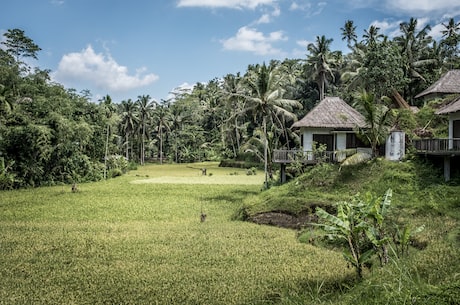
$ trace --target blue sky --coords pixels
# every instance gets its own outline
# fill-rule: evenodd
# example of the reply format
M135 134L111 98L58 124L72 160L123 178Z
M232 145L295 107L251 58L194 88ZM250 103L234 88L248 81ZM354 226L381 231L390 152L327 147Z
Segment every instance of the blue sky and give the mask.
M91 90L94 102L108 93L116 103L129 98L136 100L139 95L149 95L156 100L167 99L175 88L186 88L198 82L203 82L222 77L229 73L245 72L248 65L266 62L272 59L306 58L306 45L322 35L334 39L331 49L347 51L346 44L341 38L341 28L348 19L353 20L357 28L358 38L371 24L378 25L383 33L392 37L397 33L400 23L413 17L417 18L420 26L431 24L433 37L440 38L440 31L451 17L460 22L460 0L331 0L319 1L297 0L36 0L6 0L1 3L0 35L8 29L18 28L24 30L26 35L42 48L38 60L30 63L43 69L51 69L53 80L79 92L85 89Z

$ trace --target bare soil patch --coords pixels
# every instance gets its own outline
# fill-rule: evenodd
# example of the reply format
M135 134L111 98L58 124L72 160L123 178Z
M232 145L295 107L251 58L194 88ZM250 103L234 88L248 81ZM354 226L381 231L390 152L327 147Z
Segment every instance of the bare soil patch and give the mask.
M330 206L318 205L311 205L308 210L304 210L297 214L294 214L290 212L282 211L275 211L265 212L259 213L249 217L248 221L263 225L269 225L284 228L299 230L306 227L312 223L317 223L318 218L315 214L316 207L319 206L327 211L331 213L335 213L334 207Z
M314 215L303 214L298 216L289 214L284 212L263 212L265 213L260 213L253 216L249 218L249 221L259 224L264 225L268 225L298 230L304 227L309 223L316 220L316 216Z

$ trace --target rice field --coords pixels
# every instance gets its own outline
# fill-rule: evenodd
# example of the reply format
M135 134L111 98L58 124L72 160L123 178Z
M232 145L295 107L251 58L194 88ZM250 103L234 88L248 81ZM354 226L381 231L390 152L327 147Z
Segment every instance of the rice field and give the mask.
M219 168L215 163L187 165L147 165L122 177L100 182L78 185L78 192L72 193L69 185L0 192L0 304L259 304L284 303L301 295L302 300L315 304L322 287L344 282L354 271L347 268L340 253L297 242L295 231L231 220L231 216L240 206L245 197L260 193L264 174L247 175L245 170ZM206 222L199 221L202 212L207 214ZM207 176L201 174L201 167L207 167Z

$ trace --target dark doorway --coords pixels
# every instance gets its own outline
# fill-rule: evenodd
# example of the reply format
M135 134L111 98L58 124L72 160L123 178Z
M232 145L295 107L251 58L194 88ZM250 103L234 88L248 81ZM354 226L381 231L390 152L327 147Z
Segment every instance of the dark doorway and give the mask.
M460 138L460 120L454 120L453 123L453 138Z
M313 134L313 141L319 144L325 144L326 146L326 150L329 151L333 151L334 149L334 137L333 135L323 134Z

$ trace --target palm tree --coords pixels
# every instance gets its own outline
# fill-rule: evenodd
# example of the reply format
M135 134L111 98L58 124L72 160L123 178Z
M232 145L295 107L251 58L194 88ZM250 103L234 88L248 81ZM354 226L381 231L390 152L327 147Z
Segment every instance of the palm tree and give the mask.
M383 34L379 33L380 29L380 28L374 25L371 25L368 30L365 30L363 36L363 41L362 41L365 45L369 47L374 45L380 41L380 39L384 38L385 37Z
M268 187L268 176L271 171L271 164L268 159L268 142L267 125L268 121L272 122L280 127L285 128L279 117L285 117L296 121L296 116L291 112L295 107L302 108L301 104L297 101L282 98L285 92L281 86L283 83L283 75L279 73L278 67L272 65L268 67L263 62L263 65L256 65L249 70L245 78L245 82L248 88L248 95L245 97L248 102L246 112L252 113L255 117L262 116L262 126L264 149L264 160L265 182L265 187Z
M391 109L376 99L373 93L369 93L365 90L363 90L356 94L356 100L354 107L364 116L367 126L358 130L360 135L364 141L369 143L371 145L373 157L378 156L378 145L385 143L387 137L389 133Z
M156 107L156 102L151 102L151 96L147 95L138 96L137 102L139 109L139 127L141 135L141 141L140 162L143 166L145 162L145 147L146 133L147 125L151 117L151 111Z
M163 162L163 134L164 130L169 131L171 130L172 117L169 106L165 100L163 103L156 107L152 114L153 116L153 120L155 123L158 134L159 140L159 152L160 164L164 163Z
M105 113L106 119L107 119L105 148L104 165L104 179L108 178L107 177L107 163L108 153L109 139L111 120L113 114L115 110L115 106L112 104L112 100L110 96L106 95L101 99L100 100L102 106Z
M460 22L456 23L454 19L450 17L448 24L441 23L445 28L441 32L443 35L442 45L446 46L445 47L445 54L448 62L454 61L452 60L458 53L458 45L460 41Z
M342 40L346 40L348 48L353 49L353 46L357 44L356 26L354 26L354 22L351 20L347 20L345 23L343 28L341 28L342 34Z
M124 135L125 141L124 146L125 144L125 157L129 160L129 152L131 147L131 155L132 157L133 148L132 146L135 129L138 123L138 119L137 115L138 111L138 104L135 103L130 99L121 102L121 130Z
M327 39L324 35L320 37L318 35L316 38L316 42L308 44L307 48L310 53L307 58L307 67L308 67L313 79L315 79L318 85L319 91L319 99L320 101L324 99L325 91L325 86L328 75L329 77L334 78L333 68L332 67L334 64L334 53L330 51L330 45L334 39Z
M227 119L222 126L222 138L223 146L228 147L225 140L232 142L228 145L232 146L233 157L237 157L237 155L240 150L243 136L244 124L243 120L245 115L246 99L242 97L245 89L243 79L238 73L237 75L229 74L224 77L221 90L221 97L223 104L221 110L220 110Z
M433 55L430 50L430 46L432 42L432 38L427 34L431 29L430 25L426 25L422 28L418 30L418 20L412 17L409 22L404 22L400 24L400 28L402 35L394 38L394 40L400 49L400 52L403 58L403 62L401 64L404 70L404 77L412 82L406 88L406 92L405 96L414 96L415 92L419 92L419 88L416 86L421 82L427 82L423 74L424 67L435 64L437 62L436 58L429 58Z

